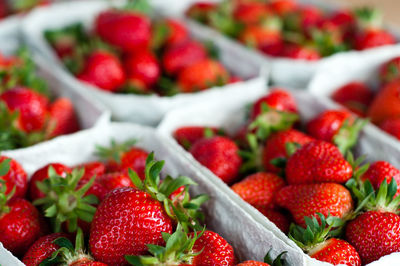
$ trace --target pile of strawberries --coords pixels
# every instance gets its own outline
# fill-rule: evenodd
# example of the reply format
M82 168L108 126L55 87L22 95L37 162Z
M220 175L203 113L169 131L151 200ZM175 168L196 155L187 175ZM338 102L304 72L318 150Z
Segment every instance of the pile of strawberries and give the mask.
M303 128L300 122L296 101L290 93L282 89L276 89L259 99L251 106L246 124L234 136L230 136L221 129L213 127L191 126L175 129L174 138L193 155L192 156L226 183L243 199L257 209L285 233L311 257L334 264L358 265L370 263L383 256L400 250L400 219L399 215L400 193L396 183L400 183L400 171L387 162L379 161L370 164L364 163L365 157L355 159L349 150L356 144L359 133L366 121L356 117L346 110L326 110L312 119Z
M362 117L368 117L371 121L377 125L383 130L400 140L400 100L399 96L400 80L400 57L395 57L382 65L379 70L379 88L375 94L374 90L368 84L358 81L353 81L337 89L331 96L333 100L341 104L356 114Z
M53 0L16 0L10 1L4 0L0 0L0 19L4 18L12 14L24 12L28 11L36 6L42 5L46 5L50 4Z
M396 43L395 37L382 28L382 21L381 14L376 10L365 8L351 10L343 9L329 13L318 7L298 4L295 0L271 0L267 1L247 0L226 0L219 4L203 2L197 2L188 9L186 14L193 19L210 26L230 37L238 40L249 47L259 50L268 55L295 59L312 60L317 60L335 53L354 49L362 50Z
M46 81L37 76L35 65L26 49L22 49L14 56L10 56L0 55L0 150L6 150L19 148L29 146L49 139L60 135L72 133L79 130L79 123L72 102L66 98L58 98L53 100L47 87Z
M165 161L156 161L153 154L135 146L135 142L130 140L123 143L112 142L111 148L99 147L98 154L102 160L89 162L72 167L57 163L48 164L35 172L28 181L27 174L18 162L5 156L0 156L0 241L4 247L22 260L27 266L40 265L218 265L235 265L234 249L218 234L206 229L202 222L204 215L200 210L201 205L208 199L208 195L189 196L189 185L196 185L189 177L180 176L175 179L168 175L161 180L160 176ZM275 261L282 261L280 255Z
M157 94L164 96L170 96L180 93L191 93L205 90L209 88L241 80L231 75L223 65L216 59L217 53L215 48L192 39L185 25L173 19L165 19L151 20L148 9L142 8L148 3L140 1L133 2L123 9L111 9L101 12L95 19L92 33L85 32L81 24L74 24L62 29L47 31L45 36L67 68L82 81L94 85L103 90L116 93Z

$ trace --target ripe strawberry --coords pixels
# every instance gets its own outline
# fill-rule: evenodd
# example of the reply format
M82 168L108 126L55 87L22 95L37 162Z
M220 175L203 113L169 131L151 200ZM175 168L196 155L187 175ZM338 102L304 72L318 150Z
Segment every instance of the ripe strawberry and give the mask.
M288 44L290 45L285 45L285 46L282 51L281 56L286 57L293 59L299 59L312 61L321 59L321 56L320 52L316 49L310 46L303 46L295 44Z
M81 73L77 75L78 79L88 83L96 86L105 91L115 92L122 86L125 81L125 74L121 63L117 57L108 52L99 50L91 53L86 60L84 67Z
M317 25L323 18L323 14L321 10L314 6L301 6L284 16L284 20L285 28L291 31L299 32L308 33L310 29Z
M224 135L222 129L219 129L215 127L193 126L188 126L186 127L181 127L175 130L174 133L174 137L178 143L186 149L189 150L192 145L199 140L204 138L206 137L210 137L216 134L220 135Z
M134 187L134 185L129 177L127 172L115 172L111 173L106 173L102 175L98 176L96 180L105 188L107 192L108 192L117 188L128 187Z
M93 161L91 162L87 162L79 165L74 168L84 168L85 170L84 175L82 178L82 180L89 180L94 176L96 176L97 177L106 173L106 166L104 163L97 161Z
M254 261L245 261L236 265L237 266L269 266L270 264L262 262Z
M186 11L186 15L200 22L204 22L205 23L209 21L209 14L216 10L218 6L214 3L204 2L197 2L190 6L190 8Z
M174 46L183 43L189 39L189 34L187 29L185 25L179 21L172 19L166 19L164 23L167 29L166 39L165 40L164 45L169 46Z
M261 22L263 18L271 15L271 12L266 4L262 2L258 2L252 1L254 2L248 2L238 3L235 8L235 9L233 13L234 20L244 24L254 24L261 23Z
M355 145L358 139L358 135L360 131L367 122L363 120L355 119L348 111L336 110L326 110L313 119L307 123L307 132L313 137L317 139L322 140L333 143L338 147L340 151L344 154L351 148Z
M61 233L52 233L54 234L47 235L40 238L33 243L25 254L22 261L26 266L39 266L40 263L44 260L50 256L51 256L54 251L58 250L59 246L52 242L58 238L63 237L67 238L68 236L67 234Z
M391 164L387 162L383 161L376 161L370 165L368 169L361 177L361 181L369 180L373 186L376 191L380 186L382 182L386 179L387 183L390 183L393 177L397 184L400 184L400 170L395 167ZM400 187L399 185L399 190L396 194L396 195L400 194Z
M95 21L95 31L105 41L120 48L125 52L129 53L130 52L140 51L149 47L151 38L151 23L149 18L144 15L128 11L114 10L107 10L100 13Z
M279 30L271 29L262 27L258 25L251 25L246 27L240 34L238 38L241 42L250 47L256 49L260 50L268 55L276 56L280 54L283 47L283 43L282 36Z
M162 57L162 62L166 72L170 75L177 75L180 71L186 67L196 63L203 60L203 59L207 58L207 52L205 48L201 43L194 41L188 41L180 44L168 47L164 53Z
M47 126L49 137L55 137L61 135L73 133L79 130L79 125L78 118L75 111L74 107L71 101L67 98L59 98L52 103L49 109L50 119Z
M48 178L49 176L49 168L52 167L57 174L64 177L69 173L72 172L70 168L62 164L58 163L51 163L37 170L31 177L29 181L29 199L33 201L37 199L42 198L46 195L45 194L39 190L36 183L44 180Z
M0 181L4 181L4 183L1 183L0 186L1 187L5 186L6 188L5 195L9 195L15 187L15 191L12 198L24 198L28 187L27 184L27 175L23 168L17 161L12 159L5 156L0 156L0 164L6 161L9 165L9 171L4 175L0 175Z
M290 185L283 188L276 193L275 203L279 206L288 209L292 215L296 223L304 227L306 226L304 218L314 216L318 218L316 213L319 212L326 216L329 214L341 218L350 213L353 209L353 203L350 192L346 188L339 184L333 183L323 183L319 184L312 184Z
M272 247L268 252L264 258L264 262L260 262L251 260L247 261L237 264L237 266L270 266L268 265L275 266L286 265L287 263L287 261L281 256L284 256L287 252L285 251L280 254L274 259L271 257Z
M380 29L371 29L360 33L355 36L354 43L354 48L358 50L363 50L381 46L386 45L395 44L396 40L394 36L388 32L384 30Z
M202 139L198 141L191 147L190 152L197 161L207 168L227 184L231 183L237 178L242 161L238 153L238 148L235 143L231 140L225 137L219 136L214 136L216 137Z
M385 120L389 118L396 118L400 116L400 80L396 80L387 84L383 87L381 89L375 97L370 106L368 110L367 115L371 120L374 123L378 124Z
M40 94L28 88L22 87L16 87L16 88L3 92L0 96L0 101L3 101L11 111L19 111L18 126L20 129L28 133L34 131L38 131L42 129L45 123L48 102L47 98Z
M337 224L341 223L340 219L328 216L326 219L321 213L318 213L319 222L316 217L305 217L307 225L307 230L299 226L291 225L289 236L296 244L306 252L307 252L310 257L336 265L346 265L361 266L361 259L355 248L347 242L343 240L335 238L327 238L330 236L332 228Z
M379 126L381 129L395 137L395 138L400 139L400 119L398 118L392 118L384 120L381 124L380 122Z
M277 132L270 136L266 141L262 154L262 160L264 168L269 172L278 173L282 170L277 166L271 163L272 160L284 160L284 165L291 154L288 154L287 145L289 143L293 143L300 146L308 143L312 141L312 138L299 131L293 129L289 129L289 130Z
M366 111L372 100L374 96L373 92L367 87L364 83L355 81L356 82L351 82L341 87L334 92L331 97L333 100L341 104L353 112L361 116L365 116Z
M288 217L280 211L272 208L269 206L255 206L258 211L259 211L265 216L272 222L283 232L286 234L289 230L290 222Z
M236 183L230 188L236 193L244 200L250 204L254 206L266 206L273 207L273 199L276 192L286 185L286 182L280 177L274 174L270 173L263 172L259 172L248 176L241 181Z
M281 16L286 14L295 10L297 6L297 4L295 0L274 0L270 2L269 1L268 6L274 11L272 12L276 13Z
M379 72L379 77L382 83L383 84L388 83L398 78L400 78L400 57L395 57L381 66Z
M289 184L299 184L314 183L329 182L344 183L352 177L353 172L352 167L344 158L337 147L327 142L316 140L304 145L304 146L299 149L288 159L286 167L286 179Z
M334 25L338 26L344 31L351 29L354 25L355 19L354 15L351 11L344 9L343 10L339 10L332 13L329 17L329 21L333 23Z
M129 56L124 62L124 66L126 71L127 79L139 80L143 82L145 86L150 87L154 85L159 79L161 70L157 58L153 54L153 53L149 51L144 50L140 52Z
M214 86L220 86L226 84L229 79L229 74L223 65L217 61L210 59L205 59L186 67L179 73L178 78L178 85L181 91L185 93L189 93L199 91L201 91Z

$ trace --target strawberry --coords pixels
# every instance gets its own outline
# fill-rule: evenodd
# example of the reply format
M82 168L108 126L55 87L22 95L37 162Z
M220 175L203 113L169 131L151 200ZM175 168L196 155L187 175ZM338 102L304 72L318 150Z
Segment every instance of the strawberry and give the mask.
M216 10L218 6L214 3L204 2L197 2L192 5L189 8L186 12L186 15L200 22L204 22L205 23L209 21L209 14Z
M205 59L186 67L182 69L178 76L178 85L181 91L185 93L188 93L205 90L205 89L216 86L221 86L227 83L229 79L229 74L223 65L217 61L210 59Z
M193 157L201 164L206 167L223 181L228 184L233 182L237 178L242 161L238 153L238 147L233 141L228 138L220 136L214 136L216 137L202 139L196 142L189 150Z
M5 156L0 156L0 166L3 162L7 162L9 166L8 172L0 177L1 184L0 187L6 186L5 195L9 195L15 189L14 193L12 198L24 198L27 190L27 174L21 165L17 161L12 159Z
M379 70L379 77L381 81L382 85L390 82L398 78L400 78L400 57L395 57L390 60L381 66Z
M281 16L293 11L296 9L297 4L295 0L274 0L270 2L269 1L268 5L273 11L275 13Z
M355 18L352 12L348 10L344 9L342 10L334 11L329 17L329 21L335 25L340 27L343 31L349 30L350 28L354 26Z
M389 45L397 43L396 42L396 40L394 36L388 32L384 30L380 29L371 29L360 33L355 36L354 43L354 48L357 50L363 50L377 47L385 45Z
M79 165L74 168L84 168L85 170L84 177L83 175L82 180L89 180L94 176L96 176L97 177L106 173L106 166L104 163L97 161L93 161L91 162L87 162Z
M282 51L281 56L286 57L293 59L299 59L312 61L321 59L321 55L320 52L316 49L310 46L303 46L295 44L289 44L284 47Z
M105 51L98 50L91 53L86 60L84 66L83 70L77 75L78 79L88 83L96 86L105 91L115 92L122 86L125 81L125 74L122 65L120 61L117 57L110 53Z
M331 98L335 101L341 104L353 112L360 116L365 116L366 111L372 100L374 96L373 92L363 83L355 81L347 84L339 88L332 94Z
M59 246L53 242L55 240L61 237L66 237L67 239L68 235L64 233L55 233L41 237L32 244L29 249L25 254L22 261L26 266L39 266L42 261L51 256L54 251L58 250Z
M160 67L157 58L153 54L153 53L149 51L144 50L138 53L128 56L124 62L124 68L125 66L126 74L128 79L139 80L143 82L145 86L150 87L156 83L160 76Z
M185 42L189 39L189 34L188 30L184 24L177 20L168 18L154 24L153 29L153 46L156 46L157 49L160 46L165 46L169 47L181 44Z
M191 126L187 126L185 127L181 127L175 130L174 133L174 137L178 143L186 149L189 150L192 145L199 140L204 138L206 137L210 137L216 134L220 135L224 135L222 129L219 129L215 127L192 126Z
M128 11L116 10L106 10L99 14L95 21L95 32L105 41L120 48L125 52L129 53L130 52L141 51L141 50L149 47L151 38L151 23L149 18L144 15L137 13Z
M207 58L207 52L204 46L200 42L190 40L179 44L168 47L165 51L162 57L162 62L166 72L170 75L176 75L184 68L191 65L203 60L203 59Z
M395 138L400 139L400 119L398 118L390 118L383 121L383 122L379 124L379 126L381 129L395 137Z
M367 114L370 118L372 122L378 124L385 120L389 118L396 118L400 116L400 80L395 80L383 86L375 97L369 107Z
M117 188L128 187L134 187L134 185L129 177L127 172L115 172L111 173L106 173L102 175L98 176L96 180L105 188L107 192L108 192Z
M236 193L244 200L250 204L254 206L273 206L273 199L276 192L286 185L284 180L280 177L274 174L270 173L263 172L259 172L248 176L241 181L236 183L230 188Z
M277 266L286 265L287 263L287 261L281 257L283 256L287 253L286 251L279 254L274 260L271 255L272 249L272 247L268 252L264 258L264 262L260 262L252 260L242 262L242 263L237 264L237 266Z
M326 110L313 119L307 123L307 132L313 137L317 139L327 141L335 144L343 154L355 145L358 139L358 135L360 131L365 125L367 121L363 120L356 119L349 112L340 110Z
M308 33L310 29L317 25L321 21L323 17L323 13L319 8L312 6L301 6L291 12L287 13L284 18L284 24L286 29L290 31Z
M314 183L329 182L344 183L350 179L353 173L352 166L348 163L340 152L338 148L331 144L323 141L316 140L304 145L293 154L288 160L286 166L286 179L289 184L299 184Z
M391 164L387 162L383 161L376 161L370 165L368 169L361 177L361 181L369 180L375 189L377 190L385 178L389 184L392 179L393 178L396 182L396 183L400 184L400 170L395 167ZM396 195L400 194L400 187L399 185L399 190L396 194Z
M341 221L335 217L328 216L326 219L321 213L318 213L319 222L316 217L308 218L310 217L305 217L307 228L305 229L299 226L291 225L289 236L298 246L308 253L309 256L318 260L330 263L334 265L348 265L361 266L361 259L355 248L347 242L343 240L335 238L328 238L332 232L335 225L340 223Z
M288 217L285 214L278 210L274 209L269 206L264 206L259 205L254 207L259 211L265 216L279 228L282 232L287 233L288 233L289 229L290 221Z
M310 184L290 185L283 188L276 193L275 202L280 207L288 209L292 215L296 223L304 227L306 225L304 217L314 216L318 218L316 213L319 212L326 216L329 214L341 218L349 214L353 209L353 201L350 192L342 185L334 183L323 183L319 184Z
M286 164L287 159L292 155L288 153L287 147L288 143L293 143L299 146L306 144L312 141L312 138L299 131L292 129L290 129L285 131L281 131L273 134L267 139L263 149L262 156L262 160L264 168L269 172L278 173L281 171L279 165L275 165L278 161Z
M233 14L234 19L239 22L245 24L256 24L261 22L263 18L271 15L271 12L266 4L262 2L258 2L254 1L252 2L248 2L240 3L236 6L234 11Z
M48 102L47 98L40 94L28 88L22 87L18 87L8 90L0 94L0 101L3 101L11 111L19 111L18 126L21 130L27 132L38 131L42 129L45 123L46 116L47 112L47 106Z
M35 172L34 172L29 181L29 198L33 201L40 198L42 198L46 195L42 192L41 192L37 186L37 182L41 182L49 177L49 168L52 167L57 174L64 177L69 173L72 172L70 168L62 164L56 163L51 163L39 169Z
M251 25L246 27L240 34L238 38L241 42L250 47L256 49L260 50L268 55L276 55L280 54L283 47L283 43L282 36L279 30L272 29L266 28L256 25Z
M67 98L59 98L51 104L49 109L50 119L48 123L47 128L49 131L49 137L53 137L61 135L73 133L79 130L79 125L78 118L76 114L75 109L71 101Z

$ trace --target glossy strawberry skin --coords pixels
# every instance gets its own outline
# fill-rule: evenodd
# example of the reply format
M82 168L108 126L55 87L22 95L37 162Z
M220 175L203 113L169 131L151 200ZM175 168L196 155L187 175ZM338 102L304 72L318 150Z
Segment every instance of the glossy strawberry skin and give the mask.
M72 172L70 168L62 164L58 163L51 163L37 170L31 177L29 183L29 196L30 200L34 201L34 200L45 197L45 194L39 190L36 184L36 182L40 182L48 178L48 170L50 166L53 167L57 174L62 176L65 177L67 173L68 173Z
M381 66L379 71L379 75L380 79L383 84L386 83L390 82L396 79L400 78L400 57L395 57Z
M166 72L171 75L177 75L184 68L188 66L196 63L206 58L207 58L207 52L205 48L201 43L194 41L188 41L179 44L168 47L164 53L162 57L162 62Z
M215 136L217 137L208 138L200 140L195 143L190 150L190 152L196 160L207 168L226 183L228 184L233 182L237 177L241 164L242 160L238 154L238 148L235 143L231 140L227 138L219 136Z
M81 80L92 85L94 85L105 91L115 92L122 86L126 79L124 71L121 63L119 59L115 56L108 52L102 51L95 51L87 58L83 69L81 73L77 77Z
M99 206L94 216L90 231L89 246L94 258L107 264L116 265L126 265L124 255L142 255L147 253L147 244L162 245L164 242L162 238L161 232L172 233L172 222L166 213L161 203L151 198L149 194L130 187L116 189L109 193Z
M31 245L29 249L25 254L22 261L26 266L37 266L45 259L51 256L53 252L57 250L60 247L52 242L58 238L63 237L68 238L68 235L63 233L52 233L54 234L47 235L42 237L38 239Z
M290 93L282 89L275 89L267 95L257 100L254 104L251 111L251 119L255 118L261 113L263 104L267 104L270 107L280 111L297 112L297 105L294 98L293 97Z
M313 184L291 185L284 187L276 193L275 202L278 206L288 209L291 213L296 223L305 227L304 216L314 216L318 218L316 214L318 212L326 216L329 214L333 216L342 217L349 213L353 208L353 203L350 192L346 188L339 184L333 183L323 183L319 184Z
M333 100L341 104L350 110L357 114L361 116L365 116L365 113L374 96L373 93L364 83L355 81L350 83L346 84L335 91L331 96Z
M273 1L268 3L268 6L272 9L274 13L276 13L280 15L284 15L296 9L297 4L295 0L275 0Z
M105 188L107 192L109 192L117 188L128 187L134 187L134 185L130 179L127 173L128 172L114 172L112 173L107 173L99 176L96 180L99 183Z
M262 27L257 25L250 25L245 28L241 33L239 37L238 37L240 41L248 46L259 50L265 53L265 54L275 56L280 54L283 48L283 42L281 34L279 31Z
M299 131L292 129L284 131L278 132L270 136L267 140L263 149L263 153L262 158L264 167L267 171L275 173L279 173L280 169L275 166L271 164L271 160L279 158L284 158L288 159L289 155L287 154L286 145L288 143L295 143L301 145L307 144L313 140L312 138Z
M234 10L233 15L235 20L244 24L256 24L261 22L262 18L272 14L271 13L271 12L266 4L262 2L242 2L237 5Z
M400 118L391 118L384 120L379 126L380 128L389 134L400 140Z
M19 111L20 114L18 120L18 127L22 130L29 133L29 132L38 131L42 129L45 123L47 111L47 106L48 102L47 98L40 94L28 88L18 87L4 92L0 96L0 100L4 102L11 111Z
M11 251L14 255L19 256L23 255L31 245L33 243L41 236L41 225L38 211L31 203L24 199L16 198L8 202L7 205L10 209L10 212L0 216L0 241L7 250Z
M336 146L327 142L315 140L305 145L299 149L288 159L286 167L286 179L289 184L297 184L316 183L327 182L344 183L351 178L353 173L351 165L346 161Z
M311 61L315 61L320 59L321 57L320 53L317 50L310 47L303 46L297 45L287 45L283 48L281 56L286 57L293 59L299 59Z
M220 236L216 233L208 230L206 230L203 234L195 243L193 247L193 252L199 252L203 250L199 255L193 258L192 265L224 265L228 266L230 265L234 265L235 261L234 251L227 241Z
M392 35L388 32L384 30L376 29L372 29L361 33L355 36L354 43L354 45L355 49L359 50L363 50L377 47L385 45L389 45L397 43L396 42L396 41L393 35Z
M143 15L131 12L127 12L116 10L108 10L100 13L95 22L95 29L98 35L104 40L120 48L126 53L133 52L148 48L151 38L151 23L148 17Z
M50 119L49 123L50 127L50 137L53 137L66 134L70 134L75 132L79 130L80 126L79 125L78 118L76 114L75 109L71 101L67 98L59 98L51 104L49 110Z
M310 257L314 258L318 260L330 263L334 265L344 265L357 266L361 266L361 261L360 257L355 248L345 241L340 239L330 238L318 247L315 248L318 250L311 250L309 253Z
M108 163L107 170L109 172L124 172L130 169L134 170L143 181L144 177L145 165L148 154L148 152L142 149L137 147L133 147L128 151L122 154L121 158L120 159L120 163L114 162L116 161L111 161Z
M161 70L157 58L149 51L144 51L128 56L124 63L124 64L128 79L140 80L148 87L152 86L156 83L160 76Z
M239 266L268 266L271 264L263 263L265 262L251 261L245 261L236 265Z
M175 130L174 135L174 137L180 145L182 145L185 149L189 149L194 143L201 139L205 137L206 130L209 129L215 134L219 131L218 129L214 127L194 126L188 126L186 127L181 127Z
M391 253L400 251L400 217L393 213L387 212L369 211L360 215L349 223L346 228L346 240L356 248L364 264L367 264L377 260L383 256Z
M189 39L189 34L187 29L185 25L182 23L176 20L172 19L166 19L166 24L168 28L168 36L165 42L166 47L167 46L174 46L182 43Z
M276 209L274 209L269 206L255 206L258 211L259 211L265 216L273 223L283 232L286 234L289 232L290 223L290 219L285 214L280 211Z
M272 206L273 202L273 198L276 192L286 185L286 182L280 177L274 174L265 172L259 172L248 176L241 181L234 184L231 188L234 192L238 194L241 198L250 204L254 206L259 206L257 205L266 206Z
M366 172L361 176L361 180L369 180L375 189L378 189L383 181L384 180L386 180L389 184L393 177L398 185L399 183L400 185L400 170L395 167L389 163L384 161L377 161L373 163L372 163ZM400 195L400 186L398 186L398 190L396 194L396 195Z
M82 180L89 180L94 176L96 176L97 177L106 173L106 165L103 163L99 161L94 161L90 162L87 162L79 165L74 168L80 169L78 168L84 168L85 172L84 173L84 177L83 175Z
M15 186L15 192L13 196L13 198L24 198L28 187L27 174L24 170L22 166L15 160L11 159L10 164L10 168L7 174L3 176L0 177L0 180L4 180L5 181L6 189L7 187L5 194L8 195L13 189ZM0 163L9 158L5 156L0 156Z

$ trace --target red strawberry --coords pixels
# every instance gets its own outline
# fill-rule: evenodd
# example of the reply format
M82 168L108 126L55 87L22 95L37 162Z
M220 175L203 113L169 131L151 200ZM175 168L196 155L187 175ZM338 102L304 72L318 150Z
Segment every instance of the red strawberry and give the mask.
M207 168L226 183L231 183L237 178L242 161L238 153L238 148L236 144L231 140L225 137L217 136L215 137L202 139L198 141L191 147L190 152L196 160Z
M340 239L332 238L327 240L321 245L314 247L314 249L309 252L309 256L318 260L323 261L337 265L361 265L361 261L360 257L355 248L345 241Z
M172 19L166 19L165 22L167 26L168 31L167 38L164 43L168 46L172 46L180 44L184 42L189 39L189 34L187 29L185 25L182 23L176 20Z
M271 9L276 13L282 16L292 11L294 11L297 5L296 1L294 0L274 0L268 3L268 4Z
M314 139L308 136L297 130L290 129L288 130L275 133L268 138L263 149L262 158L264 168L269 172L278 173L281 171L278 167L271 163L272 160L281 159L288 159L291 154L288 154L287 147L286 147L288 143L294 143L297 145L303 145L308 143Z
M128 187L134 187L134 185L128 175L127 172L115 172L111 173L108 173L101 175L97 178L97 180L106 190L108 192L112 190L117 188Z
M197 2L190 6L190 8L186 11L186 15L198 21L203 22L208 22L209 18L209 14L213 11L217 9L217 5L215 3L203 2Z
M301 6L295 10L286 14L284 20L285 25L287 29L291 31L308 33L310 29L317 25L323 18L323 14L321 10L314 6Z
M95 22L95 29L98 35L104 40L120 48L125 52L132 52L139 51L148 47L151 39L151 23L149 18L144 15L128 11L112 10L108 10L99 14Z
M62 164L56 163L51 163L39 169L34 173L30 179L29 184L29 198L33 201L37 199L42 198L46 195L45 194L39 190L35 182L39 182L44 180L48 178L49 176L48 177L49 168L52 167L58 175L65 176L72 171L71 170L70 168Z
M22 87L18 87L4 92L0 95L0 100L4 101L4 102L11 111L19 111L18 126L22 131L28 132L37 131L42 129L45 123L48 102L47 98L40 94L28 88Z
M48 136L53 137L61 135L73 133L79 130L79 125L78 118L76 114L75 109L72 103L69 99L65 98L59 98L54 102L52 103L49 109L50 119L46 128L50 131Z
M257 2L253 1L255 2L246 2L240 3L236 6L234 11L233 14L235 20L244 24L256 24L261 22L263 18L271 15L271 12L266 4L262 2Z
M400 194L400 170L395 167L389 163L384 161L376 161L370 165L367 171L361 176L361 180L363 181L368 179L376 190L380 187L381 183L386 179L387 183L390 183L393 177L394 179L399 186L399 190L396 194L396 195Z
M205 59L186 67L179 73L178 78L178 85L181 91L185 93L189 93L199 91L201 91L214 86L220 86L226 84L229 79L229 74L223 65L216 61L211 59Z
M337 146L343 154L357 143L359 133L366 123L367 122L363 120L355 119L348 111L336 110L326 110L313 119L307 123L307 132L313 137L317 139L322 140L333 143Z
M221 133L222 130L215 127L193 126L188 126L186 127L181 127L175 130L174 135L174 137L178 143L184 147L185 149L189 149L195 142L206 137L210 137L216 134ZM210 136L207 136L208 133L210 133ZM223 134L218 134L221 135Z
M321 58L321 56L320 52L316 49L312 47L308 46L303 46L295 44L289 44L291 45L286 45L283 49L281 54L283 57L287 57L293 59L299 59L312 61L317 60Z
M380 29L372 29L365 31L361 32L355 36L354 43L354 45L355 49L359 50L363 50L381 46L386 45L395 44L396 40L394 36L388 32L384 30Z
M274 174L270 173L263 172L259 172L246 177L246 178L241 181L232 185L231 189L236 193L244 200L250 204L254 206L266 206L273 207L273 199L276 192L286 185L286 182L280 177Z
M327 142L316 140L304 145L304 146L299 149L288 159L286 167L286 179L289 184L299 184L314 183L329 182L344 183L352 177L353 172L352 167L344 158L337 147Z
M154 85L158 80L160 76L160 67L157 58L149 51L143 50L138 53L128 56L124 62L127 78L130 79L142 81L146 85L144 86L150 87Z
M125 81L125 74L121 63L117 57L108 52L104 51L96 51L92 52L86 60L84 67L81 73L77 77L81 80L88 83L96 86L105 91L115 92L122 86Z
M305 227L305 222L304 217L309 217L314 216L318 218L316 212L321 213L327 217L328 214L342 218L351 212L353 208L353 203L350 192L346 188L339 184L333 183L322 183L320 184L312 184L290 185L283 188L276 193L275 201L278 206L288 209L291 213L296 223L304 227Z
M398 78L400 78L400 57L395 57L381 66L379 71L379 75L380 79L383 84L390 82Z
M7 174L3 175L0 176L0 180L5 181L5 183L0 184L0 187L5 186L6 188L5 195L9 195L15 186L15 192L12 197L13 198L24 198L28 187L27 180L27 175L22 166L16 161L12 159L5 156L0 156L0 163L2 163L6 160L9 159L9 165L10 167Z
M390 134L396 138L400 140L400 118L391 118L384 120L379 126L381 129Z
M266 28L256 25L251 25L246 27L240 34L238 38L243 43L250 47L260 50L268 55L272 55L275 56L280 54L283 47L283 42L281 34L279 30L272 29Z
M255 206L257 209L259 211L265 216L279 228L282 232L287 233L288 233L289 229L290 222L287 216L281 212L268 206Z
M270 264L262 262L254 261L245 261L236 265L237 266L269 266Z
M179 73L182 69L188 66L196 63L203 60L203 59L207 58L207 52L205 48L201 43L194 41L188 41L183 43L169 47L166 50L162 57L162 62L165 69L167 73L171 75L175 75Z
M366 111L374 96L372 91L363 83L354 81L356 82L351 82L341 87L334 92L331 97L335 101L341 104L353 112L361 116L365 116Z
M272 247L265 256L264 258L264 262L260 262L252 260L245 261L241 263L237 264L237 266L267 266L272 265L270 266L286 265L287 263L287 261L283 258L281 257L283 256L288 252L286 251L285 251L281 253L275 258L271 257Z
M76 168L84 168L85 170L84 177L83 175L82 180L89 180L94 176L98 177L101 175L105 174L106 170L106 166L104 163L97 161L91 161L93 162L89 162L81 164L75 167Z
M348 10L344 10L346 9L342 10L339 10L332 13L329 18L329 21L335 25L340 27L343 30L347 30L353 26L355 21L355 19L353 13Z
M67 237L69 236L63 233L52 233L54 234L47 235L40 238L33 243L25 254L22 261L26 266L39 266L40 263L47 258L51 256L53 252L57 250L60 247L56 244L52 242L55 240L61 237Z

